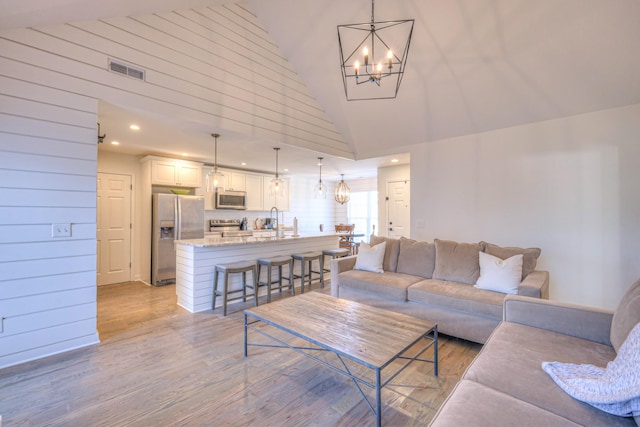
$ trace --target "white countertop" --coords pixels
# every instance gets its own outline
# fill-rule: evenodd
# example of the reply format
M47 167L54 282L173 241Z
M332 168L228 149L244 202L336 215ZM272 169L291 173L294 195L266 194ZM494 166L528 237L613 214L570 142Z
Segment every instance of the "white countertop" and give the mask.
M208 237L197 239L176 240L175 245L183 245L199 247L213 247L239 245L247 245L261 243L280 242L318 238L325 237L330 237L337 236L337 234L320 234L316 235L297 236L273 237L255 237L251 236L241 237Z

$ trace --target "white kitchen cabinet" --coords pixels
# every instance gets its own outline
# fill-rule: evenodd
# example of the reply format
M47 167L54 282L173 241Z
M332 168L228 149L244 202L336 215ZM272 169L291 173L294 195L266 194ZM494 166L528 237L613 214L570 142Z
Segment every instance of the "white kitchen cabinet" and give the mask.
M202 177L201 164L178 160L167 159L165 160L151 160L151 181L152 185L172 186L193 188L200 187L202 182Z
M228 171L223 171L225 175L226 179L226 183L225 188L226 190L235 191L246 191L246 179L247 175L243 173L234 172Z
M248 174L245 177L246 190L247 196L247 210L254 211L260 211L264 210L263 180L263 177L260 175Z

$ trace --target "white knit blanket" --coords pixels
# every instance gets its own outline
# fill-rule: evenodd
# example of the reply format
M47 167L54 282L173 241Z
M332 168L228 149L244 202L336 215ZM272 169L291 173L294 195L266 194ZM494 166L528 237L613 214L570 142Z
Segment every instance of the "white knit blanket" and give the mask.
M576 364L556 362L543 362L542 367L557 384L561 388L573 398L582 401L611 414L622 416L640 416L640 322L632 330L620 348L615 360L608 363L606 369L587 364Z

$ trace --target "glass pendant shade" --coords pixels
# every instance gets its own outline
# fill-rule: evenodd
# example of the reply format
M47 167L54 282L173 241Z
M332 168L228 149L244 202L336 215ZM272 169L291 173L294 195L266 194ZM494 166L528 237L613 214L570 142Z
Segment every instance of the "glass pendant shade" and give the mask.
M214 158L214 164L213 169L206 176L206 191L209 192L217 191L218 192L225 192L225 177L223 173L217 169L217 140L220 135L218 134L210 134L215 139Z
M343 204L348 203L350 199L350 189L343 179L343 175L341 175L341 180L336 188L334 193L336 202Z
M276 162L275 177L271 181L269 187L269 193L271 197L284 197L286 194L286 189L284 183L284 178L279 177L278 168L278 156L280 148L274 146L274 150L276 151Z
M323 183L322 178L322 163L323 157L318 157L319 163L318 162L319 168L319 180L314 189L314 197L317 198L326 198L327 192L327 188L325 184Z
M282 179L278 177L275 177L271 180L270 185L270 196L276 197L280 196L281 198L284 194L284 188Z
M215 169L211 171L206 175L206 191L211 192L215 191L224 192L225 190L225 178L224 174L220 171Z
M316 184L314 193L316 198L319 198L326 199L327 189L326 185L320 180L317 184Z

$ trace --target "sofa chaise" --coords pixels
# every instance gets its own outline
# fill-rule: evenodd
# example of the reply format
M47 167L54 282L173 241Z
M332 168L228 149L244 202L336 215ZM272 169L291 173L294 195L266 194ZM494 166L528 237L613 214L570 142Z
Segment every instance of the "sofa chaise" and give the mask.
M494 331L432 421L431 427L488 426L595 426L640 426L640 367L638 351L640 312L640 279L627 291L615 312L518 296L507 296L504 306L504 320ZM624 403L637 409L636 418L613 415L572 397L562 389L542 367L542 362L558 362L564 364L575 364L589 369L589 380L593 379L588 365L610 369L608 363L628 352L620 351L628 337L630 342L632 334L636 339L630 353L635 355L628 370L628 378L635 386L622 385L622 390L636 397ZM615 384L598 385L599 393L607 393ZM609 394L599 399L611 399ZM615 395L615 403L620 397Z

